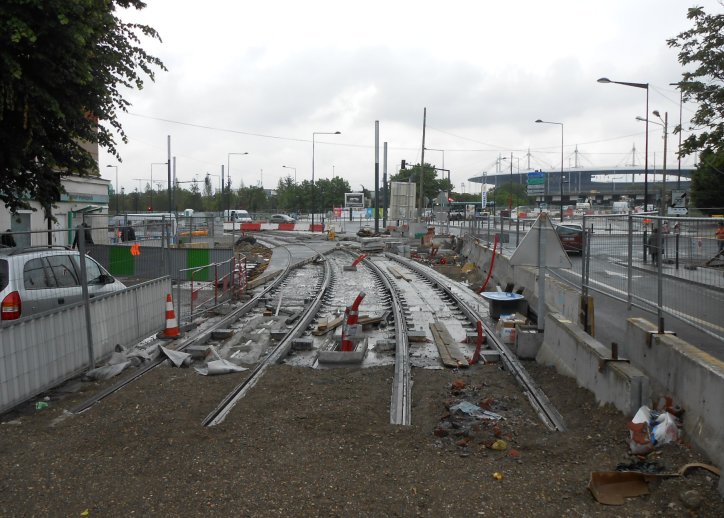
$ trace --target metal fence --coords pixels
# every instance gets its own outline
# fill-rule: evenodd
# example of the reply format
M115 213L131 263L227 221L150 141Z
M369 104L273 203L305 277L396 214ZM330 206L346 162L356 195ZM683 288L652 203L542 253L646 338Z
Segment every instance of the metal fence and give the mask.
M627 214L623 215L583 216L584 235L582 260L573 264L581 279L581 288L584 296L592 290L626 302L629 308L634 307L655 314L660 332L664 332L665 320L669 315L678 318L719 341L724 343L724 328L722 324L722 309L724 305L724 256L721 250L724 241L717 239L718 220L714 218L670 218L649 214Z

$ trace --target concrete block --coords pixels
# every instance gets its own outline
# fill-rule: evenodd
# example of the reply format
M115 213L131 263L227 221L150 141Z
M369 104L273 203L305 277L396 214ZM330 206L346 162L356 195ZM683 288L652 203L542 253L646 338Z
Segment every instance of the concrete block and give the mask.
M297 338L292 341L292 349L298 351L305 351L312 350L313 346L313 338L309 337L304 337L300 338Z
M384 340L379 340L375 342L374 350L378 351L392 351L396 349L396 341L392 339L382 339Z
M491 349L481 349L481 358L487 363L495 363L501 361L501 355L500 351Z
M219 329L212 331L211 336L212 340L225 340L233 336L234 332L232 329Z
M279 341L280 340L281 340L287 335L288 331L285 329L274 329L270 331L270 335L271 339Z
M209 349L209 347L205 345L190 345L184 349L184 353L185 352L191 355L192 359L196 360L200 360L204 359Z
M536 326L522 325L516 325L516 341L514 350L516 355L522 359L535 359L543 342L543 333L539 333Z
M407 333L409 343L410 342L426 342L427 338L425 331L421 330L409 330Z

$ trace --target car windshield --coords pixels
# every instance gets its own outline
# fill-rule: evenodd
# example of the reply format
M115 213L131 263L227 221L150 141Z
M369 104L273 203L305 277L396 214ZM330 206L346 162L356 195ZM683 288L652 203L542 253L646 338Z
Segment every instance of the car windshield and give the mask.
M580 227L564 226L561 226L557 227L557 232L561 235L573 235L578 234L582 232L582 230Z

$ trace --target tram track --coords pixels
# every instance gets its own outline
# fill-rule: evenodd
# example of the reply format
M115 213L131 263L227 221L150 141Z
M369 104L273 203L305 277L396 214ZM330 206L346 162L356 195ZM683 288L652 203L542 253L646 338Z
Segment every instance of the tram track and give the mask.
M550 429L554 431L565 431L566 427L561 415L534 381L514 354L498 338L496 334L487 323L485 318L477 308L478 304L471 295L452 288L453 281L414 262L394 254L386 253L386 257L408 268L433 283L455 302L471 323L480 321L485 331L489 344L500 353L504 365L512 374L522 389L524 394L543 423Z
M158 338L151 343L150 348L162 345L169 346L173 343L173 349L182 352L195 345L202 345L208 343L214 332L218 330L230 327L237 321L252 311L284 283L291 272L306 265L313 261L314 257L296 263L292 263L292 254L286 246L282 245L276 248L287 251L288 261L286 266L279 275L274 276L255 293L252 298L228 314L214 318L210 325L188 331L180 338L172 342ZM166 357L160 353L157 357L131 375L115 383L89 398L70 410L71 413L76 414L84 412L99 402L142 377L166 361Z

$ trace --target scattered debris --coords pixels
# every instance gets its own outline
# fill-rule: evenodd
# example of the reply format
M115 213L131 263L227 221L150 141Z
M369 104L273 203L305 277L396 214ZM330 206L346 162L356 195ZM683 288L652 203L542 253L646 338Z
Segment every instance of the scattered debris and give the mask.
M191 362L191 355L187 353L173 350L159 345L161 351L175 367L181 367L185 365L189 365Z
M450 407L450 412L461 412L470 416L481 419L498 420L502 419L501 415L483 409L478 406L466 401L462 401L456 405Z
M219 359L208 362L205 367L195 367L195 370L198 374L206 376L225 374L244 371L249 369L237 365L224 359Z
M626 498L641 496L649 493L646 474L634 472L592 472L589 482L588 487L595 499L600 503L607 505L623 505Z

